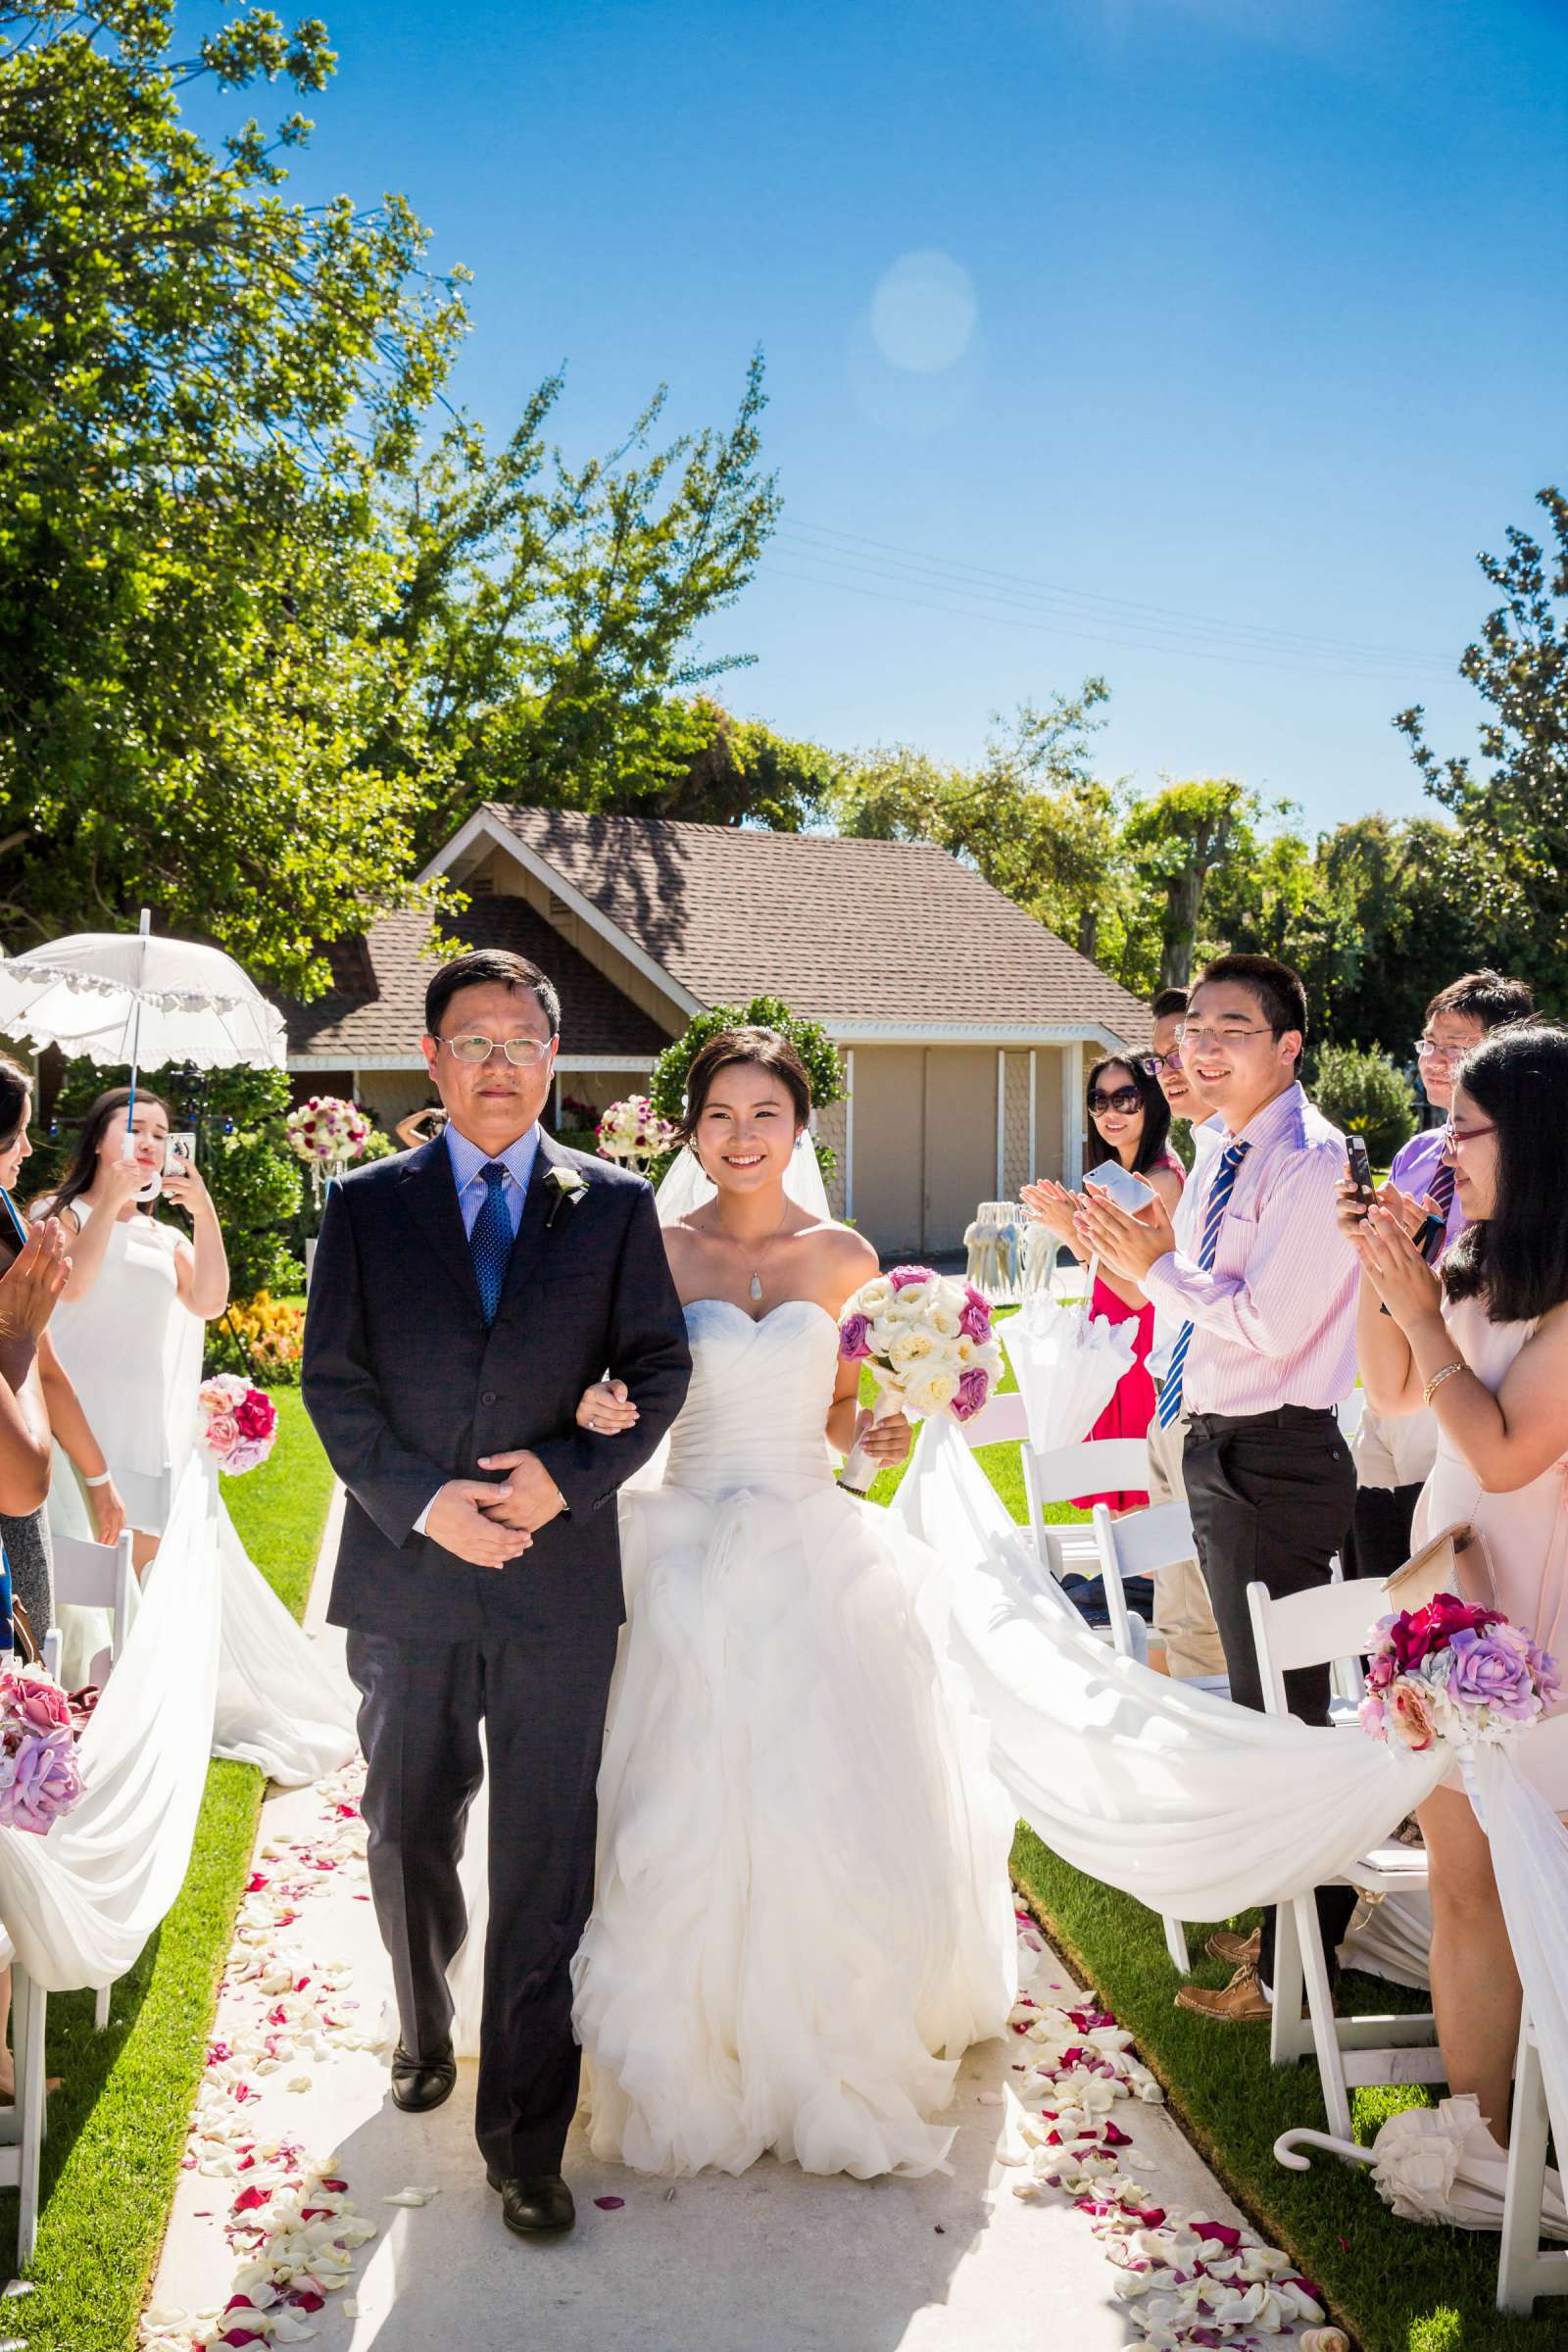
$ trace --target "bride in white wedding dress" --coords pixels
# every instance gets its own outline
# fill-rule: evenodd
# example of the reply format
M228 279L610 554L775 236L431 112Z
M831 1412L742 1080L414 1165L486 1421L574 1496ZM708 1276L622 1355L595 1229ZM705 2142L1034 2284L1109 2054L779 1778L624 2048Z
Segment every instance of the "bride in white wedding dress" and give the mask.
M938 1557L888 1516L837 1488L827 1447L847 1450L859 1424L855 1372L837 1357L837 1312L877 1262L865 1241L789 1200L784 1176L810 1106L806 1072L786 1040L756 1030L713 1041L692 1066L691 1140L717 1195L665 1231L686 1311L695 1371L660 1485L622 1492L627 1618L602 1764L596 1907L573 1967L576 2030L590 2063L593 2151L647 2172L742 2171L768 2149L816 2173L923 2174L944 2163L954 2129L939 2122L965 2048L1002 2031L1014 1995L1014 1937L1006 1867L1013 1812L986 1764L987 1736L945 1653L946 1594ZM601 1429L624 1427L632 1410L605 1385L585 1396L580 1418ZM871 1434L879 1458L902 1459L910 1440L902 1418Z

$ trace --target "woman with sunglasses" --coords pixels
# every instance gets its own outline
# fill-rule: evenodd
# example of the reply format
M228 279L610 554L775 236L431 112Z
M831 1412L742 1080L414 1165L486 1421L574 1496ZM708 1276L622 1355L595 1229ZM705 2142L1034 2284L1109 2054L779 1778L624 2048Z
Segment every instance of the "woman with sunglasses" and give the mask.
M1464 1058L1456 1076L1442 1156L1468 1223L1434 1270L1409 1236L1410 1203L1392 1186L1365 1214L1343 1202L1340 1219L1359 1252L1363 1273L1357 1331L1363 1385L1380 1414L1411 1414L1429 1406L1438 1424L1437 1455L1415 1514L1416 1545L1458 1522L1474 1525L1488 1544L1498 1609L1556 1655L1568 1642L1568 1194L1562 1183L1562 1138L1568 1131L1568 1032L1537 1023L1500 1028ZM1431 1975L1434 2006L1451 2092L1473 2094L1497 2140L1506 2136L1511 2069L1519 2026L1520 1989L1485 1836L1455 1774L1417 1812L1430 1861L1433 1921ZM1516 1742L1517 1764L1558 1810L1568 1812L1568 1705L1563 1703Z
M1086 1101L1092 1131L1103 1155L1114 1158L1125 1169L1143 1178L1172 1212L1185 1181L1181 1164L1169 1148L1170 1107L1158 1083L1144 1064L1109 1055L1093 1064L1087 1080ZM1089 1435L1089 1439L1145 1438L1155 1413L1156 1392L1147 1361L1153 1341L1153 1303L1133 1284L1102 1268L1097 1270L1090 1311L1113 1324L1136 1320L1134 1359ZM1087 1254L1076 1234L1074 1219L1080 1203L1062 1185L1048 1181L1024 1187L1021 1198L1027 1210L1083 1261ZM1115 1512L1145 1507L1148 1492L1120 1491L1077 1498L1081 1509L1102 1501Z

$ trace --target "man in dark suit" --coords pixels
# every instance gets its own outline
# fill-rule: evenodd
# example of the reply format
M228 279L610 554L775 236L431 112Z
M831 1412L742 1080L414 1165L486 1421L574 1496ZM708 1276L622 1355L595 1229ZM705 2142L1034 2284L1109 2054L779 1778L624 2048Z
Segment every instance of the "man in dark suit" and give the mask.
M480 1718L489 1755L489 1889L476 2134L508 2227L526 2236L569 2228L574 2207L559 2171L579 2086L567 1972L591 1905L596 1826L595 1788L622 1598L615 1490L654 1450L681 1407L691 1371L684 1324L648 1186L608 1163L567 1152L539 1130L561 1034L559 998L546 976L519 956L487 950L449 961L429 983L422 1051L448 1117L444 1133L412 1153L370 1164L330 1188L313 1273L304 1345L304 1401L348 1497L328 1617L348 1629L348 1666L360 1691L371 1888L395 1979L401 2030L391 2090L401 2108L435 2107L456 2082L446 1971L466 1931L459 1869L466 1812L481 1780ZM575 1426L582 1390L607 1374L623 1382L640 1414L634 1430L610 1438Z

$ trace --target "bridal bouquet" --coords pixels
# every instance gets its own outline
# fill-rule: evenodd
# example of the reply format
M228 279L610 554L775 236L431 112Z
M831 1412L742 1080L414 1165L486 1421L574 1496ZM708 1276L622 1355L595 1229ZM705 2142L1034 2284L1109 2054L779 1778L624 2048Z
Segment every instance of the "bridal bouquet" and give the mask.
M874 1416L879 1421L903 1409L917 1417L969 1421L983 1408L1003 1375L1002 1355L993 1336L992 1310L983 1294L966 1282L917 1265L904 1265L872 1279L851 1297L840 1317L840 1356L868 1366L880 1388ZM856 1492L865 1492L877 1468L858 1446L846 1462L842 1482Z
M631 1167L641 1167L674 1148L676 1133L674 1126L657 1112L648 1096L623 1098L608 1106L597 1125L597 1148L599 1155Z
M55 1821L71 1812L83 1792L74 1751L79 1724L66 1692L41 1666L24 1666L0 1670L0 1826L44 1836Z
M276 1408L270 1396L235 1374L219 1374L203 1383L197 1397L202 1420L201 1440L223 1473L233 1476L247 1472L266 1460L273 1447L277 1424Z
M329 1181L340 1174L365 1149L372 1130L369 1118L352 1102L328 1096L310 1099L291 1112L286 1121L287 1138L292 1152L310 1166L315 1197L319 1201L323 1176Z
M1498 1611L1471 1604L1448 1592L1440 1592L1423 1608L1381 1618L1371 1633L1366 1697L1358 1708L1362 1729L1376 1739L1423 1752L1441 1739L1460 1748L1503 1741L1536 1721L1560 1693L1558 1662Z

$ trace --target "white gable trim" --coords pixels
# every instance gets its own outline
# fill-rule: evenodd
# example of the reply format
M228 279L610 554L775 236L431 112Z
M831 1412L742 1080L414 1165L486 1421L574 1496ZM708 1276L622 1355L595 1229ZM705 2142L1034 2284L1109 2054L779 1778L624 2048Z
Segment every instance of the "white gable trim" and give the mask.
M705 1009L704 1004L572 884L557 868L522 842L486 809L479 809L417 876L422 883L449 872L479 842L501 849L559 897L578 918L619 952L635 969L689 1015Z
M1129 1046L1132 1041L1100 1024L1066 1023L1008 1026L958 1023L877 1021L847 1018L823 1023L832 1041L842 1045L874 1046L880 1044L949 1044L1023 1051L1033 1047L1078 1043L1100 1045L1107 1051Z
M416 1052L403 1054L370 1055L346 1053L331 1054L290 1054L285 1065L289 1071L308 1072L313 1070L366 1072L416 1071L426 1068L422 1055ZM644 1054L590 1054L564 1053L558 1055L555 1067L561 1071L624 1071L651 1072L655 1065L655 1056Z

